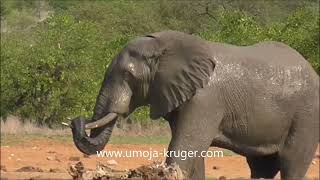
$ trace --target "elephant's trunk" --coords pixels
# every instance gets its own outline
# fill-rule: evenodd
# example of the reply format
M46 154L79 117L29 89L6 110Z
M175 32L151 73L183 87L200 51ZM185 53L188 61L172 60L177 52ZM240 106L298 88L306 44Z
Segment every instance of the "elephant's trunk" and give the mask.
M86 123L85 119L81 117L75 118L77 119L72 120L71 127L72 127L73 139L76 146L80 151L88 155L95 154L99 151L103 150L105 146L109 140L114 126L117 118L115 113L110 113L105 116L106 110L107 109L106 104L107 103L106 94L104 94L106 91L102 89L99 94L95 108L93 117L91 123ZM86 134L85 129L90 129L95 128L91 130L90 137Z
M116 121L114 118L111 122L110 122L106 124L101 127L91 130L90 137L86 134L85 129L86 124L84 123L86 122L84 118L80 117L75 119L74 119L71 124L72 127L73 139L76 146L80 151L88 155L95 154L99 151L103 150L106 144L109 140L112 132L113 127Z

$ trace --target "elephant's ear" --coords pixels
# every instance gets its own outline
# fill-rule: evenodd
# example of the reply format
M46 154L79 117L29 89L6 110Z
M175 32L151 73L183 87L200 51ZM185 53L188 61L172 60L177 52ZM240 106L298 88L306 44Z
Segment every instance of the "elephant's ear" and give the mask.
M208 49L204 43L197 43L192 40L183 40L183 41L175 40L176 42L168 46L163 54L158 58L158 66L151 84L149 96L150 104L150 117L153 119L157 119L160 117L165 115L173 110L186 101L193 97L197 89L202 88L208 83L213 72L215 65L214 61L210 57ZM199 41L199 39L194 39L194 40Z

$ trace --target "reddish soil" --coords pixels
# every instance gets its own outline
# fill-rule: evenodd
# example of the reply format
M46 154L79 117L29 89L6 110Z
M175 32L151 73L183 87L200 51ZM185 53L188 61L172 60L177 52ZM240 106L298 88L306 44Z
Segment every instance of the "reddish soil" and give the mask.
M36 140L32 142L32 144L23 143L12 146L1 146L1 179L9 178L7 179L26 177L32 177L43 178L44 172L52 178L64 179L71 178L66 173L70 164L75 164L78 160L82 161L86 168L95 169L97 163L103 163L105 164L112 159L116 161L117 165L110 166L115 169L122 170L136 168L142 165L149 164L156 160L163 160L163 157L150 160L142 157L128 158L100 158L95 155L89 157L84 157L83 154L78 151L72 143L64 143L53 141ZM206 158L206 175L209 177L219 177L224 176L228 178L249 178L250 172L244 157L235 155L216 158ZM124 144L114 145L110 145L107 145L106 150L121 151L137 150L144 151L156 150L162 152L166 145L132 145ZM310 166L307 175L308 178L315 179L319 179L319 157L315 157L313 162ZM31 170L28 172L15 172L19 169L19 171L26 171ZM317 152L319 155L319 147Z

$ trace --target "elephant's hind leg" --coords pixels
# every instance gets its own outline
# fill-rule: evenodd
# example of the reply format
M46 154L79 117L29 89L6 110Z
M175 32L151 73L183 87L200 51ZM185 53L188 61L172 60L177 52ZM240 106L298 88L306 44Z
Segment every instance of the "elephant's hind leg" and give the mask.
M250 168L251 172L251 178L263 178L272 179L277 174L280 169L280 167L279 158L277 154L271 154L273 155L263 156L251 157L247 157L247 162Z
M282 149L280 149L279 156L280 161L280 165L281 179L289 180L293 179L298 180L303 179L313 158L318 144L319 124L319 116L314 116L310 113L305 113L309 111L305 111L304 113L297 114L289 131L288 137L287 138Z
M295 179L300 180L298 179L303 179L306 173L311 162L317 147L316 143L312 144L302 144L299 146L304 146L300 149L298 149L291 146L289 147L284 147L284 149L281 153L280 157L281 167L281 179L288 180ZM304 142L299 140L298 142Z

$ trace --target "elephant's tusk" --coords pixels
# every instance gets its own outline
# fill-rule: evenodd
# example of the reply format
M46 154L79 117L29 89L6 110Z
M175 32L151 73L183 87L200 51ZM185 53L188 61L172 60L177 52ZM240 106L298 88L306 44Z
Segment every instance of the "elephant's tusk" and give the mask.
M89 123L88 122L85 126L85 129L90 129L97 128L103 126L108 123L110 122L117 117L117 114L115 113L108 113L107 115L100 119L96 121Z
M67 123L63 122L61 124L68 127L71 127L71 125Z

